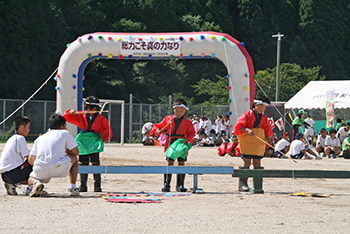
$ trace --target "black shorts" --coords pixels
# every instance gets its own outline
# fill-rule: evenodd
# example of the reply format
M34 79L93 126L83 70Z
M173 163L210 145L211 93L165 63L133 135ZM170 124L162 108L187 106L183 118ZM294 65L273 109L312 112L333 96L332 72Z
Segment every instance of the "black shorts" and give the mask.
M79 155L79 163L80 161L83 165L84 164L88 165L90 161L92 163L97 163L98 165L100 164L99 153L93 153L91 154L83 155Z
M301 152L299 154L293 155L291 155L289 156L293 159L300 159L305 155L303 154L305 153Z
M241 158L244 159L242 158L256 159L262 159L263 157L263 156L249 155L244 155L242 154Z
M142 141L143 145L148 145L153 146L155 144L152 142L146 143L146 141Z
M320 147L321 150L318 152L324 152L324 148Z
M178 162L187 161L187 156L185 159L181 157L177 158L177 160ZM166 157L166 160L169 161L176 161L168 157Z
M27 159L23 164L12 170L1 174L2 176L3 181L10 184L15 184L19 183L23 181L27 181L29 179L29 175L32 171L32 165L29 164Z

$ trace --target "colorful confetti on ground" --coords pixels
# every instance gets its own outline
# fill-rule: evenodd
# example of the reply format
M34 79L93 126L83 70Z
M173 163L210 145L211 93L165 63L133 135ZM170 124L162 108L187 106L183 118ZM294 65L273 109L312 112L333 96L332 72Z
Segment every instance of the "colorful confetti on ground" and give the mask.
M189 194L187 193L146 193L142 192L138 194L118 193L104 193L100 194L106 201L118 203L162 203L162 200L159 198L152 198L149 196L165 196L172 197L185 196L189 196Z
M301 192L297 192L295 193L289 194L287 195L294 196L309 197L330 197L330 194L314 193Z

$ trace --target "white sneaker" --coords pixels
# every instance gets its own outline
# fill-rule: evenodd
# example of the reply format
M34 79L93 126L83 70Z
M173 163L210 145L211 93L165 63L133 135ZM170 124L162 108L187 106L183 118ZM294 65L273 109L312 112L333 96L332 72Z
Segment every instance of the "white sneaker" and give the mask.
M313 159L311 156L307 155L306 156L305 154L304 159Z
M31 192L30 193L30 197L35 197L40 196L40 193L43 189L44 188L44 184L43 184L38 180L36 180L33 185L33 188Z
M315 159L317 160L321 160L324 159L320 156L316 156Z
M26 196L30 195L31 191L32 193L33 188L29 186L28 185L24 192ZM41 190L39 194L40 196L47 195L48 194L46 190Z
M16 186L17 185L6 183L5 181L4 185L7 191L7 194L10 195L17 195Z
M77 188L70 188L68 189L70 196L79 196L79 189Z

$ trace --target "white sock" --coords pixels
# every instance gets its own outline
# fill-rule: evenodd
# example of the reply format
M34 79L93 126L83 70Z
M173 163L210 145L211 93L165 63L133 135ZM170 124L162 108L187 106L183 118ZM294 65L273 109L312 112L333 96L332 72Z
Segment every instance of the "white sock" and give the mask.
M76 185L74 184L70 184L70 187L68 188L72 188L75 189L76 187Z

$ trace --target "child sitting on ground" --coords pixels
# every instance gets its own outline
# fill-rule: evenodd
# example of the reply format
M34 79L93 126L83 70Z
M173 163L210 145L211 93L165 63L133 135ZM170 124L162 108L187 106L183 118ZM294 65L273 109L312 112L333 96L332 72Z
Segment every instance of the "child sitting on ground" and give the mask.
M350 130L348 133L348 137L344 139L346 140L343 141L342 150L344 159L350 159L350 153L349 149L350 143Z
M341 146L340 140L339 139L336 135L337 131L333 128L329 130L329 136L327 136L325 143L326 146L324 150L325 155L329 157L327 158L334 158L338 156L341 152L340 148Z
M30 119L25 116L17 116L13 121L15 131L14 135L9 138L6 143L2 152L0 160L0 171L4 185L9 195L17 195L16 188L17 184L28 184L29 175L32 171L32 165L29 164L28 159L29 152L25 138L28 134L30 130Z
M33 163L33 170L28 181L29 186L34 186L30 194L31 197L39 196L44 187L43 183L47 183L54 177L67 177L69 173L70 186L68 190L71 196L79 196L79 190L75 187L78 171L78 158L79 152L77 143L70 133L66 129L66 121L62 115L54 114L50 116L48 123L50 130L36 139L29 156L29 162Z
M303 134L299 132L295 135L293 142L292 140L292 142L290 146L290 157L294 159L299 159L303 158L306 154L305 144L304 143L301 139L303 136Z
M289 137L289 133L287 132L283 134L281 138L277 143L275 146L275 150L274 152L276 157L280 158L285 155L282 155L288 153L290 146Z

